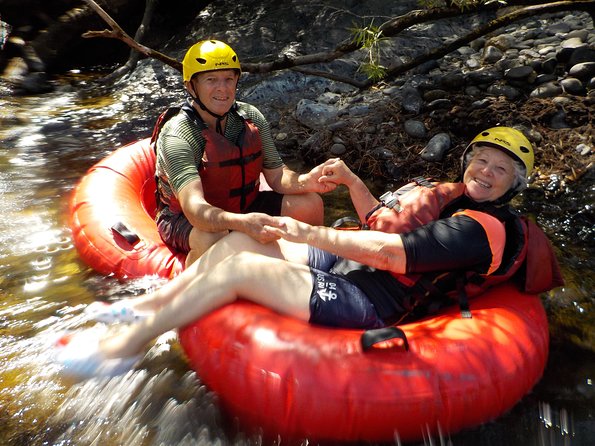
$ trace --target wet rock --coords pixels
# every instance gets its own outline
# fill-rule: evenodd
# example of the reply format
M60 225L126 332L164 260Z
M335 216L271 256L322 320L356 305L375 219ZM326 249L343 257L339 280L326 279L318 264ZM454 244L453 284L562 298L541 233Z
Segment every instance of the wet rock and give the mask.
M393 152L389 150L384 147L377 147L372 150L372 152L373 156L377 159L382 160L391 160L393 157Z
M435 162L441 162L444 158L445 155L451 146L451 141L450 136L446 133L439 133L432 137L426 146L422 151L420 157L426 161Z
M556 56L559 61L564 63L568 62L573 54L578 50L584 50L588 49L588 45L584 43L578 38L573 38L565 40L561 43L560 48Z
M539 86L530 93L530 97L545 98L549 98L557 96L563 92L562 87L552 82L550 82Z
M568 73L571 76L583 80L587 80L595 76L595 61L593 62L584 62L573 65L570 69Z
M521 94L519 90L509 85L501 84L497 84L489 87L486 93L496 96L504 96L510 100L514 100L518 98Z
M445 109L449 109L452 105L452 103L450 99L444 98L440 98L442 99L437 99L432 101L428 103L427 108L430 110Z
M550 127L554 129L558 129L571 128L571 126L567 123L566 118L566 113L562 110L560 110L551 118L550 123Z
M570 31L570 27L567 23L563 22L559 22L561 23L556 23L551 25L547 27L546 32L549 35L562 34L566 34Z
M545 74L553 74L558 64L558 60L554 57L549 57L541 63L541 72Z
M402 92L402 106L405 111L417 114L421 111L424 102L419 92L416 88L410 87L405 87Z
M459 72L453 72L449 73L442 77L441 82L442 87L448 90L457 90L465 85L465 78L463 74Z
M54 119L47 122L41 127L40 132L46 135L50 135L56 132L60 132L71 128L73 126L69 123L59 119Z
M482 59L484 63L490 64L494 63L498 61L503 57L503 53L500 49L495 46L488 46L485 50L483 55L483 59Z
M568 63L570 67L577 64L585 62L595 62L595 49L588 47L584 45L573 51L569 58Z
M424 93L423 96L424 100L431 102L438 99L442 99L447 97L447 92L443 90L438 89L434 89Z
M339 111L336 107L324 104L320 104L307 99L303 99L296 105L295 117L300 123L312 129L320 129L336 121Z
M340 156L346 153L347 149L345 145L341 143L336 143L331 146L330 150L331 154L335 155L336 156Z
M537 85L540 85L553 82L557 80L557 76L553 74L540 74L535 78L535 82L533 82Z
M485 84L490 85L503 78L502 74L499 72L490 71L486 70L479 70L477 71L469 72L466 76L467 81L475 85Z
M404 129L407 134L412 137L421 139L426 137L427 129L424 123L420 121L414 120L407 120L404 124Z
M525 65L527 66L520 66L506 70L504 74L504 78L508 80L529 80L531 76L536 75L534 70L531 66Z
M582 83L579 79L569 77L560 81L560 85L564 92L574 95L583 95L586 90Z
M491 101L487 98L485 98L480 100L472 102L471 107L473 109L483 109L487 108L490 104Z

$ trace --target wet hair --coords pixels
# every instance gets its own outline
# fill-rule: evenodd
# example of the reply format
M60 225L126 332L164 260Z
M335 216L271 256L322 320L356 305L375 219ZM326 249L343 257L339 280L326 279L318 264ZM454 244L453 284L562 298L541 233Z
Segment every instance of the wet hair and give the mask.
M510 152L502 150L505 153L513 160L514 174L514 180L510 190L515 194L523 190L527 187L527 181L526 170L524 164ZM475 143L465 155L463 174L466 169L471 159L485 148L500 148L497 146L489 144Z

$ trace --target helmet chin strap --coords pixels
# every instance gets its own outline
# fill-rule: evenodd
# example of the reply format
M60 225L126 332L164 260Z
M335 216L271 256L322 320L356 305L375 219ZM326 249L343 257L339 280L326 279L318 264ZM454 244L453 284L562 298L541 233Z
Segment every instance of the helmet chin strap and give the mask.
M222 115L217 114L208 109L202 102L199 98L192 95L191 96L192 100L204 111L216 118L216 132L223 135L224 134L222 126L222 122L225 118L229 112L229 111Z
M222 135L224 134L222 126L222 122L225 118L229 112L229 111L222 115L217 114L208 109L200 99L197 94L195 97L194 87L192 85L192 92L188 92L193 101L200 107L200 109L206 112L210 115L216 118L216 132Z

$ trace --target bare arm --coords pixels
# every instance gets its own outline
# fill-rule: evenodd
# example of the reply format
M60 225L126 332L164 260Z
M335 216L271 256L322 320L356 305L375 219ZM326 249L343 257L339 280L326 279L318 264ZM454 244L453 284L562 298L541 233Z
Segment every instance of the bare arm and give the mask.
M202 184L200 179L196 179L184 186L178 194L180 204L185 215L193 227L205 232L218 232L228 230L243 232L263 243L279 238L263 230L264 225L274 223L273 217L262 213L254 213L242 214L225 211L208 203L205 199Z
M323 165L316 166L310 171L306 173L300 174L284 165L275 169L263 169L263 172L269 186L276 192L284 194L297 194L310 192L323 193L330 192L336 188L336 184L329 182L320 182L319 179L321 177Z
M343 231L321 226L312 226L288 217L282 217L277 219L275 226L266 225L265 230L288 241L307 244L379 269L400 273L406 273L406 255L400 234L390 234L377 231Z
M345 185L349 190L351 200L361 221L364 222L366 214L375 206L380 202L375 198L361 179L354 173L347 166L340 158L328 159L323 165L322 172L319 181L325 183L331 182L337 185Z

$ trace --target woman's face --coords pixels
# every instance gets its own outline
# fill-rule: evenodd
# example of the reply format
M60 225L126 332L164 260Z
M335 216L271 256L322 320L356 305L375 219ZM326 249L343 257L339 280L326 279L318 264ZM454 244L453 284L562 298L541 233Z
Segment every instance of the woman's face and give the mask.
M484 146L480 147L469 162L463 177L463 182L465 183L468 196L477 202L493 201L499 198L507 192L513 185L515 177L514 160L504 152L498 149Z
M238 79L238 73L234 70L217 70L198 74L191 81L194 91L203 104L212 112L219 115L223 115L228 112L234 103L237 83Z

